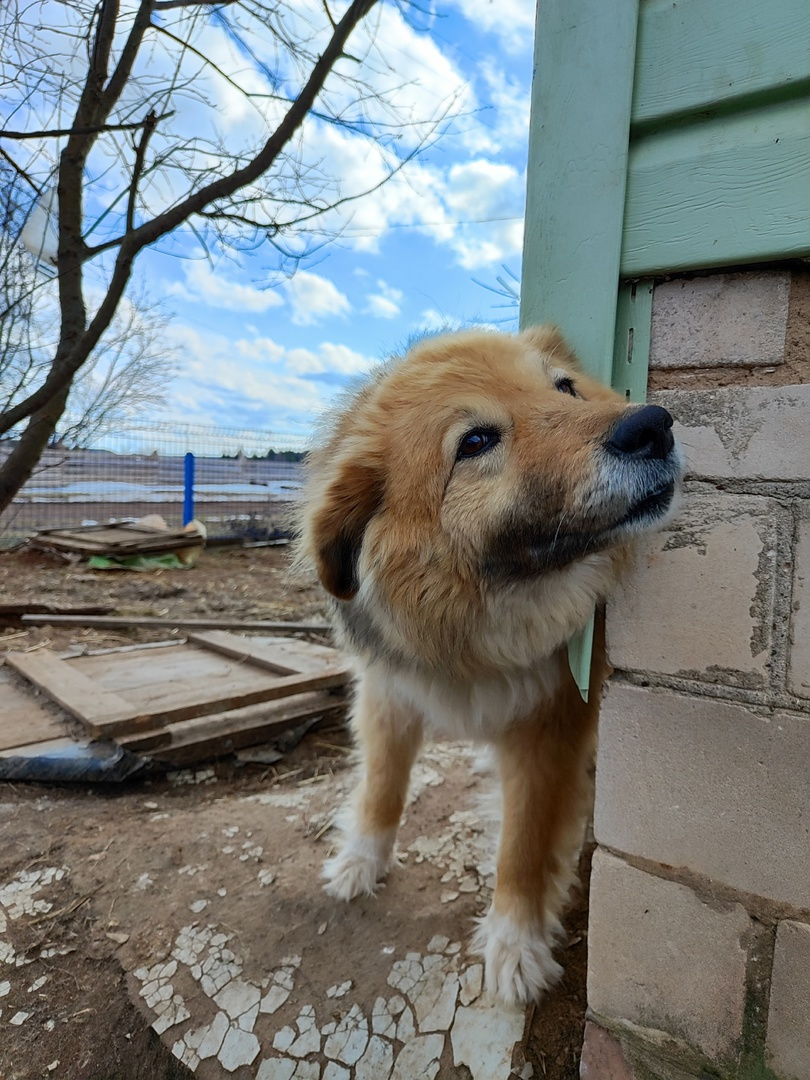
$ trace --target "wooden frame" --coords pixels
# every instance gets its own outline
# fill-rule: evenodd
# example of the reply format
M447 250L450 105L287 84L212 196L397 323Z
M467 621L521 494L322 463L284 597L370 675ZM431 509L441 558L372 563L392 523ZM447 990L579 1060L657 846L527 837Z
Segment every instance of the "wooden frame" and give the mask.
M226 729L233 734L242 724L255 742L258 728L269 730L290 725L291 720L342 707L343 702L325 693L345 686L350 678L349 665L336 650L302 641L279 638L247 638L221 632L195 634L186 642L147 652L138 650L62 659L48 650L7 654L6 663L79 721L91 737L117 739L123 744L142 748L190 741L193 730L182 723L195 722L209 740Z

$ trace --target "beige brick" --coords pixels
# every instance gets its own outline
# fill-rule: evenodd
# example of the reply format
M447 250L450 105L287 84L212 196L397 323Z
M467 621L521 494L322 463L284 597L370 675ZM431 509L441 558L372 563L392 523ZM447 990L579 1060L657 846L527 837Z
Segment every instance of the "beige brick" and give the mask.
M608 607L608 646L611 663L619 669L678 674L756 688L768 683L776 567L776 524L783 512L775 501L763 498L690 495L672 528L646 538L639 550L633 570Z
M779 365L784 358L791 276L788 272L719 274L691 279L675 279L656 286L653 299L650 364L653 368Z
M667 865L690 869L749 893L805 908L810 897L810 787L806 765L810 757L810 719L778 711L761 717L739 705L657 689L610 684L601 709L594 829L598 841L606 846Z
M584 1038L580 1062L580 1080L634 1080L632 1073L626 1061L620 1044L609 1032L588 1020L585 1026Z
M810 699L810 518L806 517L799 523L798 540L795 555L793 593L793 610L791 620L791 640L788 671L789 687L794 694Z
M690 475L702 479L807 480L810 460L810 385L792 385L780 387L733 388L690 391L681 390L659 391L650 395L650 401L669 409L676 421L674 429L685 450Z
M810 1080L810 924L785 921L778 926L771 988L766 1049L769 1063L782 1080Z
M688 887L649 875L600 850L594 857L590 896L588 1001L597 1016L627 1021L636 1026L669 1034L714 1059L735 1059L742 1033L746 983L747 937L752 925L742 905L733 904L720 911L705 905Z

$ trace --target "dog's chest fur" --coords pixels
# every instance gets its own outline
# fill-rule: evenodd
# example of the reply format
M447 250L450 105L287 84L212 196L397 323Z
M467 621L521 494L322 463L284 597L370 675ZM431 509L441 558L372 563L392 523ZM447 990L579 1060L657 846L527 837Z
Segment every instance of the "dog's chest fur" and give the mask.
M381 699L397 703L416 713L422 718L429 733L447 738L492 741L512 722L529 716L539 705L553 698L563 676L564 659L559 652L538 662L530 669L494 675L471 680L453 680L444 675L410 667L402 668L389 662L378 662L367 667L362 676Z

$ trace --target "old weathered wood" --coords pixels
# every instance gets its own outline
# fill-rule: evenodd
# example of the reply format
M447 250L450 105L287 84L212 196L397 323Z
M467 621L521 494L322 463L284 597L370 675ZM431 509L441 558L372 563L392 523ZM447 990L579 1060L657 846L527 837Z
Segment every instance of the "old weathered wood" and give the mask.
M21 622L26 625L79 626L100 629L110 629L132 627L145 628L206 630L211 629L233 630L249 632L296 632L327 633L331 628L323 622L306 622L296 623L261 620L186 618L179 616L175 618L107 616L60 616L22 615Z
M157 731L120 737L116 740L128 749L147 754L157 760L183 764L215 756L260 743L314 716L335 716L346 710L345 698L326 693L308 693L267 705L259 705L222 712L168 726Z
M12 684L7 674L0 682L0 751L46 741L65 734L65 723L45 708L29 694Z
M188 690L150 708L142 708L139 712L109 717L100 716L84 720L86 729L96 737L105 738L147 729L270 701L313 690L337 688L345 685L347 678L346 671L327 670L317 675L297 675L275 678L268 676L268 684L236 693L226 691L211 697L209 688L197 694Z
M96 684L71 666L70 662L58 659L49 649L30 653L7 653L6 663L26 678L89 728L101 721L127 723L131 720L132 706L120 696L103 690Z
M0 626L20 626L24 615L57 615L80 616L104 615L115 609L110 605L82 605L58 606L42 603L12 603L0 603Z
M201 753L214 753L217 747L241 747L261 742L266 734L315 715L340 712L345 706L344 696L327 692L341 689L351 677L347 662L336 650L303 642L269 637L253 640L226 634L202 635L197 642L169 643L160 649L138 650L61 659L46 651L10 655L7 663L79 720L90 737L117 740L123 745L152 753L168 746L179 760L192 760ZM7 742L28 743L36 740L29 725L15 723L13 730L7 724ZM29 703L21 693L23 721L29 716ZM49 725L41 734L52 739L55 732ZM0 721L0 750L4 727Z
M325 663L333 667L342 667L349 671L348 664L337 650L281 639L263 639L240 637L225 632L214 632L188 634L189 641L237 660L244 661L248 660L254 665L282 675L308 672L312 673L322 670Z
M32 538L31 542L34 547L45 546L83 554L133 554L139 552L158 551L199 545L205 538L195 530L162 529L133 523L124 525L101 525L42 530Z

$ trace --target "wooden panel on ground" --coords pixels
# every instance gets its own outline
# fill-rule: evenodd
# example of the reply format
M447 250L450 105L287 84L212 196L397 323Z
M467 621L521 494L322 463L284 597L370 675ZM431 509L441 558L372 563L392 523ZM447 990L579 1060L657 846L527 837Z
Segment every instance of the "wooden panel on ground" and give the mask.
M2 701L2 708L0 712L0 752L65 736L65 723L46 708L29 693L15 685L7 673L0 671L0 697Z
M163 529L133 523L129 524L83 526L66 529L55 529L41 530L30 542L37 547L47 547L84 554L130 554L149 551L161 551L201 544L203 538L197 530Z
M61 660L49 650L41 650L33 653L9 653L6 657L7 664L47 694L53 700L86 725L92 725L103 719L111 722L128 719L132 713L132 708L127 701L115 694L106 692L80 672L72 668L69 661Z
M287 729L314 717L337 717L346 711L346 697L325 692L303 694L276 702L217 713L171 725L153 732L119 737L116 741L128 749L161 761L184 764L228 753L234 750L256 745Z
M243 721L250 729L257 724L289 725L293 716L312 715L313 702L300 696L344 687L351 676L345 659L334 650L304 642L265 637L257 640L221 633L214 638L216 650L202 636L195 642L172 644L158 651L148 644L142 652L136 649L62 659L44 650L33 654L9 654L8 663L76 717L93 738L137 737L139 746L175 743L178 733L167 728L214 716L212 734L205 734L205 740L219 738L219 725L223 724L230 739ZM342 707L341 699L329 698L330 708ZM266 702L282 702L276 709L266 706ZM193 746L200 741L188 730ZM326 707L318 694L317 707ZM254 730L250 738L260 741ZM250 713L250 707L264 705Z
M247 660L256 665L281 674L314 673L323 670L325 666L348 670L348 664L345 657L335 649L296 640L277 637L246 637L214 631L214 632L188 634L188 642L196 643L235 659Z

